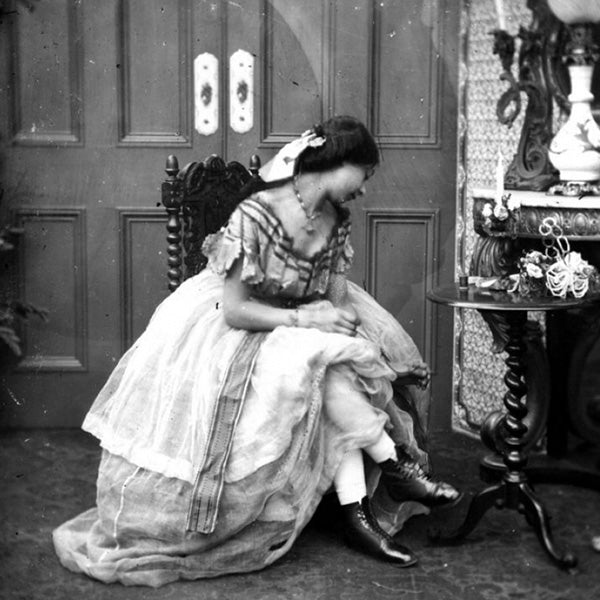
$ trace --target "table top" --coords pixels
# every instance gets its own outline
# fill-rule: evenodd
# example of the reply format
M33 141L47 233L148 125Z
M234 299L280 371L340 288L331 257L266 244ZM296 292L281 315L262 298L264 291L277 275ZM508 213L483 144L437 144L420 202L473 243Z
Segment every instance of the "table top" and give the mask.
M600 294L590 295L580 299L575 298L543 297L526 297L500 290L492 290L471 285L466 288L459 288L458 283L435 288L427 293L427 298L434 302L458 308L466 308L480 310L505 311L550 311L577 308L596 303L600 303Z

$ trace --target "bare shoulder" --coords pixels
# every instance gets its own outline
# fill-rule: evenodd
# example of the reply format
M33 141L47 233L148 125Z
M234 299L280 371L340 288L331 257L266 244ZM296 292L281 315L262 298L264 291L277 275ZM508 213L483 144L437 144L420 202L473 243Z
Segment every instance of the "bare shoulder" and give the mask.
M260 192L260 201L267 206L283 225L286 230L292 232L302 219L303 214L292 190L290 186L282 186L284 187L265 190Z
M291 189L287 189L287 185L283 187L279 188L266 189L259 192L257 196L263 204L267 205L271 210L277 214L287 212L290 206L295 203L295 198Z

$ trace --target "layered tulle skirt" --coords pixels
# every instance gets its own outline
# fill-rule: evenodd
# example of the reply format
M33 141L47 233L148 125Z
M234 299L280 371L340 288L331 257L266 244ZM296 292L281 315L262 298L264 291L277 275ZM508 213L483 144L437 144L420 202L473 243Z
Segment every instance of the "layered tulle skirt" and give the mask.
M427 395L412 386L395 389L403 396L401 405L394 399L391 381L409 372L421 356L411 339L398 323L363 290L349 283L350 299L363 322L356 338L304 328L280 327L271 332L249 332L228 327L222 312L222 278L207 270L188 280L158 307L145 332L120 361L88 413L82 427L100 439L102 450L97 486L97 506L58 527L53 535L56 552L65 567L107 582L158 586L179 579L193 579L261 569L286 553L313 514L323 495L331 488L333 477L345 451L374 443L384 429L417 460L426 465L427 457L415 439L415 415L426 415ZM387 531L396 532L407 517L425 509L413 503L393 504L382 489L376 489L377 471L371 471L369 483L378 517Z

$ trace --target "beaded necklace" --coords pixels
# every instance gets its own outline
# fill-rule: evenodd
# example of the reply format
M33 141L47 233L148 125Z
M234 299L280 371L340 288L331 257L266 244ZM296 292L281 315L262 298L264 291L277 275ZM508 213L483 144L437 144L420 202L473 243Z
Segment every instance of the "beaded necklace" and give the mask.
M321 214L322 210L316 210L310 213L298 189L297 182L298 178L299 177L295 176L292 181L292 186L297 200L307 219L306 223L302 226L308 234L313 234L316 230L314 224L315 219L317 219Z

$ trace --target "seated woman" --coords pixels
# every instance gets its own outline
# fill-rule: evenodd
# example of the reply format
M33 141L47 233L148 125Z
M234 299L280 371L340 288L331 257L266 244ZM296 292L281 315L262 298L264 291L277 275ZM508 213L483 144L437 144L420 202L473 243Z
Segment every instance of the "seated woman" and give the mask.
M415 555L392 538L407 517L428 507L453 502L460 496L452 486L428 479L426 454L416 443L412 417L393 400L392 385L416 405L423 404L429 373L409 335L370 295L344 278L352 262L349 212L343 204L361 195L380 158L376 143L363 124L351 117L334 117L285 147L269 166L264 188L240 203L224 229L204 242L209 267L187 281L158 307L145 332L122 358L88 413L82 427L99 438L103 449L97 484L97 505L54 530L54 544L63 566L104 581L157 586L179 579L194 579L262 569L286 553L312 516L324 494L333 486L345 513L347 540L355 547L402 567L416 563ZM363 464L363 452L373 466L367 486Z

